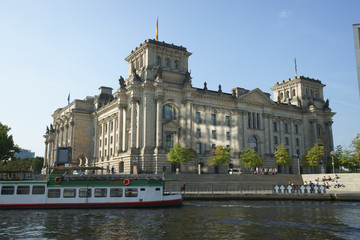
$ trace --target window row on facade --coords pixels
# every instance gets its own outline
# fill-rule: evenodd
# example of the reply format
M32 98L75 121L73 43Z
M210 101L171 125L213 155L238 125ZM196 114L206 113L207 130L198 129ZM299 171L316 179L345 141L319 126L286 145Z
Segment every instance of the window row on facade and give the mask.
M92 197L98 198L111 196L109 197L123 197L123 195L126 197L137 197L139 189L137 188L119 188L115 187L109 188L104 188L98 187L100 188L66 188L62 189L56 188L51 188L47 189L48 198L61 198L59 197L68 198L88 198ZM46 191L45 186L40 186L20 185L18 186L11 185L7 186L2 186L1 191L1 195L44 195ZM140 188L140 191L145 191L145 188ZM156 188L155 191L160 191L160 188Z

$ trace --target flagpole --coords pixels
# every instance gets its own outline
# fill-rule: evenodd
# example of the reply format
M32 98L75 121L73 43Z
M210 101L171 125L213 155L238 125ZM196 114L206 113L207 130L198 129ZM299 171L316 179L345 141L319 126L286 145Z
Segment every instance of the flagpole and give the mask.
M158 41L158 18L157 16L156 27L156 41Z
M297 70L296 57L294 58L295 70L295 77L297 77Z

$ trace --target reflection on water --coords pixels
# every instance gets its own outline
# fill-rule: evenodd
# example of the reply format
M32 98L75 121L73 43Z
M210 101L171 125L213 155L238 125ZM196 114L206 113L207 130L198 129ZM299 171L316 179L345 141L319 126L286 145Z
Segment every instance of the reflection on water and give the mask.
M137 209L83 209L61 210L14 210L0 211L1 216L0 227L0 239L360 239L360 203L354 202L325 202L303 201L189 201L181 208Z

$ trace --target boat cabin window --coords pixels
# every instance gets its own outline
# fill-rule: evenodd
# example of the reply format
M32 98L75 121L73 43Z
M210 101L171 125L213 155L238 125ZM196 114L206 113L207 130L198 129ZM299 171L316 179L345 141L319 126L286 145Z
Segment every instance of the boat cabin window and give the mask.
M121 188L111 188L110 191L110 197L122 197L123 193L123 189Z
M80 188L79 191L79 197L82 198L90 198L91 196L91 189L84 188Z
M64 189L63 193L63 197L66 198L75 198L76 196L76 189Z
M105 188L95 188L94 196L97 197L106 197L107 195L107 189Z
M125 191L125 197L137 197L138 195L138 189L136 188L126 188Z
M14 186L2 186L1 193L1 195L13 195L14 193Z
M36 195L39 194L44 194L45 192L45 186L33 186L32 190L32 194Z
M30 186L18 186L17 189L17 194L22 195L26 195L30 193Z
M156 191L160 191L161 189L160 188L156 188Z
M145 188L141 188L140 191L145 191Z
M48 189L48 198L60 198L60 189Z

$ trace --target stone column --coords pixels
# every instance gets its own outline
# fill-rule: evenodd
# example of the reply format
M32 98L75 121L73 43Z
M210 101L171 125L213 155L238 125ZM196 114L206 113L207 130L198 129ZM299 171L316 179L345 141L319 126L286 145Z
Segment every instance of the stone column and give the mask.
M137 109L136 109L137 104L137 100L136 98L132 98L131 101L132 108L131 111L131 131L130 135L131 137L130 148L136 148L136 135L137 137L136 125L137 121L136 120Z
M156 136L156 147L158 148L162 148L163 145L162 140L162 132L163 134L162 127L162 118L163 100L163 96L157 96L156 99Z
M122 148L123 142L123 125L122 127L123 121L123 106L118 106L118 130L117 128L118 132L118 153L119 153L124 149Z
M128 143L127 126L127 108L124 107L122 110L123 114L122 121L122 151L126 151L128 148Z
M192 120L193 120L192 113L192 101L188 100L185 104L186 110L186 146L191 148L191 149L193 148L192 140L194 133L193 135Z

